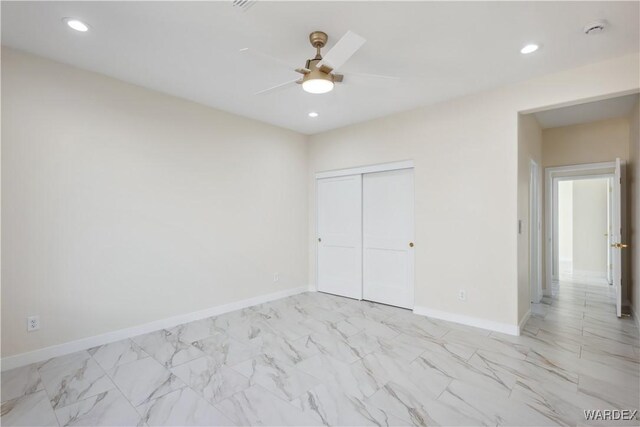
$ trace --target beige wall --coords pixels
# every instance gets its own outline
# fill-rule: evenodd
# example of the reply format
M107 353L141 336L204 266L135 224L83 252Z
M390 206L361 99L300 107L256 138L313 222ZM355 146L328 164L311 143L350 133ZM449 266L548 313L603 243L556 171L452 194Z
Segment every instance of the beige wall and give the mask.
M516 231L518 215L518 113L555 105L559 106L579 100L592 100L616 93L628 93L639 89L638 54L623 57L422 108L316 135L310 137L310 162L309 189L310 281L315 284L315 172L412 158L415 165L416 305L453 314L513 325L518 324L518 236ZM457 299L458 289L467 289L467 301Z
M608 228L608 206L607 202L609 181L603 177L599 179L585 179L573 181L573 210L573 273L585 276L607 278L607 266L608 244L606 235Z
M542 155L544 167L560 166L611 161L618 157L625 161L629 159L629 120L623 117L576 125L542 130L543 142Z
M530 167L532 159L538 166L538 202L541 207L541 198L540 198L542 182L541 154L542 144L542 130L534 115L518 115L518 218L522 223L522 229L518 237L518 321L522 320L530 309L531 295L530 234L535 227L530 218ZM540 217L543 212L539 211Z
M2 49L2 357L294 287L307 286L307 138L298 134L30 55ZM26 316L40 314L42 330L26 333ZM279 282L272 281L276 272L280 274Z
M630 217L632 218L630 232L630 256L631 260L630 265L631 270L629 298L634 308L636 316L640 313L640 235L638 231L640 226L640 186L639 188L640 166L640 102L635 105L629 119L630 123L629 140L630 154L629 180L630 192Z

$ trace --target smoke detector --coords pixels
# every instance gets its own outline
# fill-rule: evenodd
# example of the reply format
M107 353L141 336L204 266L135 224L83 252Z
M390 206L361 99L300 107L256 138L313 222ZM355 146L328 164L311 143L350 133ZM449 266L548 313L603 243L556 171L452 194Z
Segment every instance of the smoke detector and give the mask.
M599 20L597 21L593 21L584 26L584 33L588 35L591 35L598 34L604 31L606 25L604 21Z

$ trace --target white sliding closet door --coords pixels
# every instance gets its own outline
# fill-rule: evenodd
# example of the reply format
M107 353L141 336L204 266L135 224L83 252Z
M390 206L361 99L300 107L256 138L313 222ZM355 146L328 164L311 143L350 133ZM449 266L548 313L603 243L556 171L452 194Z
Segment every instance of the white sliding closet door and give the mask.
M363 299L406 308L413 308L414 300L414 192L413 169L401 169L397 170L364 174L362 183L363 191Z
M317 245L318 290L324 292L358 299L362 299L362 175L351 175L338 177L318 179L317 184L318 215L317 222L318 240Z

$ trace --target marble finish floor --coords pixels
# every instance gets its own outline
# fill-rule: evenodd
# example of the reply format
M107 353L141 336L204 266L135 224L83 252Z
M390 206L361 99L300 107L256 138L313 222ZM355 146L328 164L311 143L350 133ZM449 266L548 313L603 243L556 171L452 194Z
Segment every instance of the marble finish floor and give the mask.
M516 337L422 317L402 309L318 293L303 294L117 342L2 373L2 426L130 425L347 425L638 425L638 421L585 421L584 409L639 409L640 349L638 330L632 319L617 319L608 287L563 282L555 296L535 305L522 336Z

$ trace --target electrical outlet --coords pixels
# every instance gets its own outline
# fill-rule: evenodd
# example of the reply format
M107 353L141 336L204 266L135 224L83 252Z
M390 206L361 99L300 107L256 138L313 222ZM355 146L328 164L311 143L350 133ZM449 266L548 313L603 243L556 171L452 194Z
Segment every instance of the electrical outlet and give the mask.
M273 281L274 283L279 281L279 273L275 273L273 277Z
M39 316L31 316L27 317L27 331L30 332L35 331L40 329L40 321Z
M459 290L458 297L458 299L462 301L466 301L466 291L464 290Z

